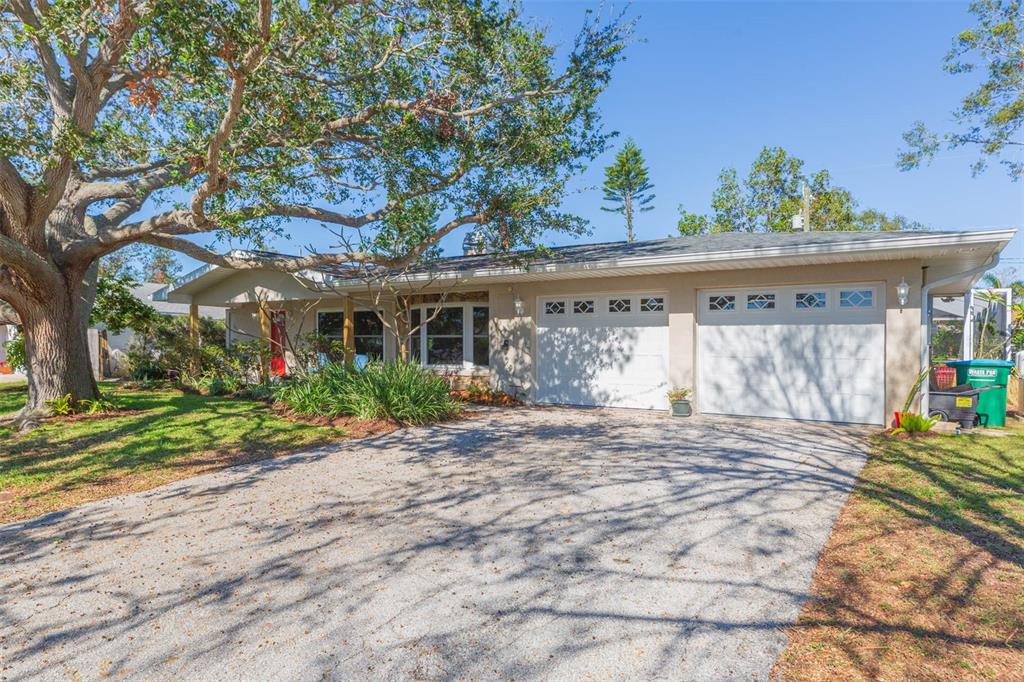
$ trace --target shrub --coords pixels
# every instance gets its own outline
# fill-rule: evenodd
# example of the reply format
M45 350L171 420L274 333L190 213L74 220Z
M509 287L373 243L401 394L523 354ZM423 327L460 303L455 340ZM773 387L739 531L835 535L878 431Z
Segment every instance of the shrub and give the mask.
M901 433L921 433L929 431L939 421L939 417L928 417L912 412L902 412L900 415L900 426L892 431L894 434Z
M319 372L281 383L275 390L275 400L286 405L297 413L310 416L332 417L348 415L364 419L388 419L410 424L421 424L450 418L459 411L458 404L449 396L449 383L442 377L434 374L413 363L396 362L390 363L375 362L358 371L339 364L329 365Z
M5 343L4 347L6 354L6 361L8 365L16 371L25 371L27 367L27 357L25 345L25 338L23 334L19 335Z

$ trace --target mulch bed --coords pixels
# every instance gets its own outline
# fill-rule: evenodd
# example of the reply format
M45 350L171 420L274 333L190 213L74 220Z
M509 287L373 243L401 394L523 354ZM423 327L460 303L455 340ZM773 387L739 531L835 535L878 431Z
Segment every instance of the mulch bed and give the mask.
M402 423L392 420L363 420L352 416L322 417L301 415L279 404L275 404L270 407L275 413L284 418L294 422L318 426L326 426L343 429L347 438L361 438L389 434L403 427Z
M453 390L450 394L452 397L465 402L478 405L509 407L521 406L524 404L512 396L504 393L493 393L489 392L483 393L464 390Z

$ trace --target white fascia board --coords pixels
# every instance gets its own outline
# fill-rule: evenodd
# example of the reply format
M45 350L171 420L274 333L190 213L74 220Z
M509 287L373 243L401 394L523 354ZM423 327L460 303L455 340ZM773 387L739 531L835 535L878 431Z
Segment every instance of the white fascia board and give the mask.
M716 265L705 269L726 269L731 264L748 268L753 261L769 267L775 259L807 258L811 265L815 256L839 256L874 255L887 258L914 257L916 252L953 247L967 247L991 244L994 251L1000 250L1015 236L1015 229L992 231L962 232L954 234L921 232L907 233L903 236L825 244L810 244L739 249L725 251L644 256L564 263L539 263L526 266L496 266L464 271L441 271L414 273L400 279L403 283L418 284L431 281L474 280L510 281L578 276L583 274L626 275L632 270L659 268L664 272L692 269L694 265ZM178 289L201 289L195 284L222 269L230 273L232 269L208 265L189 273L178 284L166 291L164 300L187 302L189 292ZM332 290L361 289L367 285L361 280L331 282ZM304 272L297 274L312 281L318 281L320 273Z
M996 231L950 234L908 233L906 237L855 241L833 244L798 245L766 248L754 248L691 254L676 254L566 263L539 263L526 266L505 266L481 268L476 270L428 272L410 274L402 280L411 284L435 280L524 280L557 276L568 276L584 274L627 275L634 269L663 268L666 273L675 268L682 270L696 264L716 264L720 267L706 269L725 269L731 264L748 266L752 261L769 267L773 260L792 258L812 258L816 256L852 256L857 254L909 258L915 255L909 252L962 246L966 247L992 243L994 250L1001 250L1015 234L1015 230ZM334 287L340 289L366 287L363 281L349 282L335 282Z

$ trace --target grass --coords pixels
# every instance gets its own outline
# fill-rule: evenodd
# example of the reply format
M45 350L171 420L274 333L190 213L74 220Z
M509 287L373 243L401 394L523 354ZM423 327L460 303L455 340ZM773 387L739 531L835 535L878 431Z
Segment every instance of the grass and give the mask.
M774 677L784 680L995 680L1024 678L1024 429L1016 425L1007 437L971 435L902 440L878 436L869 460L822 553L812 585L813 599L803 607L797 625L789 630L789 644L775 665Z
M272 412L263 403L220 397L206 397L173 391L127 391L104 384L104 394L112 396L126 409L136 412L79 419L49 421L27 433L18 433L7 427L0 427L0 523L26 518L110 496L147 489L168 482L237 463L272 457L344 437L344 429L291 422ZM16 410L25 403L25 388L0 385L0 414Z

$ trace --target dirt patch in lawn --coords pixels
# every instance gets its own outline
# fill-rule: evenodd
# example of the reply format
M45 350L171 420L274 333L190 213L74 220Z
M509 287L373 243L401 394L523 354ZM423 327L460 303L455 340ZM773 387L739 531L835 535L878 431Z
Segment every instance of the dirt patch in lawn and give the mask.
M1024 498L1024 431L1007 437L950 436L902 441L887 437L877 438L873 453L819 560L812 588L813 599L803 608L796 626L788 630L789 643L772 672L778 680L1019 680L1024 679Z

